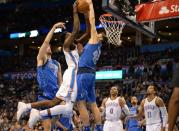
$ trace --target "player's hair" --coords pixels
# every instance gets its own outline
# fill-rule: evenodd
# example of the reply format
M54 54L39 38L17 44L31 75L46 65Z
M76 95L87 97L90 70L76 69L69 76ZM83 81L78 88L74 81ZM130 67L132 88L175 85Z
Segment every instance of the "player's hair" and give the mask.
M63 44L66 38L66 36L68 32L66 31L65 31L61 33L60 38L60 40Z
M156 84L151 85L153 86L155 92L157 93L158 92L158 88Z

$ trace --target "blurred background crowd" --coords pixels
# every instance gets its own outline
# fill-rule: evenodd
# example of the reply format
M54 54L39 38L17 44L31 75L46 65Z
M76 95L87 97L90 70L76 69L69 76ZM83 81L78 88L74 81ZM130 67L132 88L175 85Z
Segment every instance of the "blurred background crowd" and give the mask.
M38 89L38 84L36 78L36 57L39 49L47 33L54 23L61 21L66 22L67 29L72 30L72 5L74 0L14 0L0 0L0 70L0 131L21 131L26 129L28 117L24 119L20 125L16 123L16 118L17 104L19 101L32 102L36 101L37 97L40 92ZM136 96L140 102L146 96L146 90L148 85L153 84L157 85L158 90L158 94L164 101L167 107L172 90L173 89L171 81L176 62L178 62L179 50L179 36L178 38L179 30L179 25L178 23L179 19L170 19L168 20L156 22L155 30L156 30L157 37L153 39L142 34L142 46L135 42L136 38L136 30L126 27L123 32L121 38L123 44L119 47L115 47L107 43L102 46L102 53L97 65L97 70L123 70L123 78L119 80L100 80L96 81L96 98L98 106L100 106L104 98L109 96L109 89L113 84L118 85L119 95L124 97L129 107L131 106L130 100L131 96ZM96 27L100 27L97 31L104 31L100 26L99 18L104 12L101 7L102 3L102 0L93 0L96 17ZM62 69L62 73L67 67L63 52L58 52L53 54L54 59L60 62ZM60 41L59 33L56 33L52 39L51 44L58 45L62 47L62 43ZM82 127L82 124L80 120L78 111L76 109L76 114L74 118L74 124L78 127ZM152 1L150 0L129 0L130 4L133 8L139 1L142 3ZM84 19L80 14L81 30L80 34L85 30ZM11 34L15 34L24 32L26 36L13 38L12 39ZM29 37L32 30L36 30L39 34L34 37ZM39 122L35 128L39 131L44 129ZM93 117L91 114L91 123L95 122Z
M104 46L98 65L98 70L110 70L119 69L123 70L123 79L119 80L96 81L96 98L98 106L100 106L104 98L109 96L109 90L112 84L118 85L119 89L119 95L124 97L129 107L131 106L130 100L131 96L136 96L140 102L145 96L148 85L152 84L156 84L158 88L158 94L164 101L167 107L172 90L171 80L172 78L172 74L175 68L175 64L178 58L174 54L179 51L178 49L173 50L169 49L159 52L151 52L139 53L137 48L125 48L121 49L125 52L129 52L123 55L122 56L123 52L117 52L118 49L112 49L106 50L107 47ZM23 58L19 56L7 58L1 58L1 66L0 87L0 130L7 131L11 128L25 128L28 118L22 121L21 126L16 123L16 119L15 117L17 106L18 101L32 102L36 101L36 99L39 93L38 86L35 75L31 77L25 77L20 75L15 77L9 77L7 72L13 72L13 73L30 71L35 72L36 70L36 55L34 52L34 56L28 57ZM66 67L64 63L64 57L62 53L52 56L60 62L63 68L63 72ZM38 124L38 130L42 129L41 124ZM10 62L12 64L6 64ZM93 119L92 115L90 119ZM77 121L80 121L79 117Z

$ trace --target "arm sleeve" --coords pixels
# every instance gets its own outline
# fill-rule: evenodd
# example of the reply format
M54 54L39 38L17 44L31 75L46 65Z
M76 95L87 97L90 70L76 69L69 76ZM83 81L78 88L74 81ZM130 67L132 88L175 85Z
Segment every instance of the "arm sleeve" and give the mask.
M125 104L122 108L123 112L124 110L125 115L130 115L130 112L128 106Z
M166 108L167 107L159 107L161 114L163 127L166 127L166 125L168 122L168 114Z

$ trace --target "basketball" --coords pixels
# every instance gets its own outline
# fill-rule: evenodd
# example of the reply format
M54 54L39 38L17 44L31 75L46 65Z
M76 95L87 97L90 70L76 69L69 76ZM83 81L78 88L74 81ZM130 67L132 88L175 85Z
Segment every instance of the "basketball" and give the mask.
M89 3L85 0L78 0L78 5L77 9L78 7L78 12L83 13L87 13L85 12L89 11Z

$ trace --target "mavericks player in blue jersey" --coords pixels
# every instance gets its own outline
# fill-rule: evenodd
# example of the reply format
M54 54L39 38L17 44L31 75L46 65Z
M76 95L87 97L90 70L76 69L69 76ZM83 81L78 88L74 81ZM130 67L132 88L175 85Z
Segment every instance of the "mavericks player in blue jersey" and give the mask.
M100 56L101 52L101 44L99 38L100 38L98 34L97 33L95 25L95 17L94 13L93 4L91 0L88 0L88 1L90 8L89 12L87 13L89 17L90 26L90 30L91 36L88 42L85 46L79 60L77 78L77 86L78 88L77 103L80 114L80 118L82 119L84 127L85 127L85 131L90 131L90 127L88 111L87 112L86 102L89 103L90 107L95 118L96 126L97 131L101 131L101 118L99 110L96 103L95 88L95 74L96 64Z
M64 44L63 46L63 50L68 67L65 71L63 75L63 81L60 87L60 88L56 94L56 95L53 100L48 100L26 104L24 103L25 104L21 110L23 113L29 110L31 110L29 121L29 126L31 129L35 125L38 120L42 120L46 119L46 116L53 116L61 114L69 115L70 116L72 112L74 102L75 102L77 94L77 90L76 77L79 56L78 54L82 51L81 46L75 45L74 42L78 33L80 29L80 24L78 16L77 7L77 5L75 1L73 13L74 19L74 23L73 32L71 33L66 33L65 38ZM31 108L38 108L40 107L52 107L52 108L40 111ZM60 103L65 100L65 104L61 105ZM84 38L88 35L84 35L82 37Z
M137 119L129 119L126 124L126 131L142 131L142 129L139 125L139 123ZM138 107L137 103L138 101L136 97L134 95L131 99L131 101L132 107L128 110L130 110L130 114L132 115L136 115L138 112Z
M51 59L52 52L51 50L50 41L52 38L55 29L59 27L64 28L64 23L58 22L60 23L55 24L50 31L46 37L39 51L37 58L37 78L40 90L42 91L42 93L39 97L38 95L38 101L47 100L52 100L55 96L56 92L58 91L59 85L60 85L62 81L61 68L59 63L55 60ZM21 102L18 103L17 120L19 121L21 116L23 115L22 109L21 107L25 104ZM48 119L43 122L43 123L45 130L49 130L50 128L50 119Z

